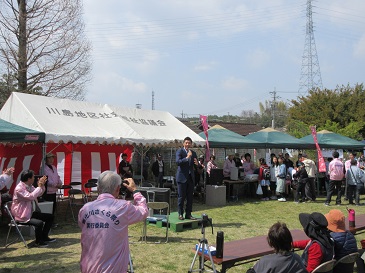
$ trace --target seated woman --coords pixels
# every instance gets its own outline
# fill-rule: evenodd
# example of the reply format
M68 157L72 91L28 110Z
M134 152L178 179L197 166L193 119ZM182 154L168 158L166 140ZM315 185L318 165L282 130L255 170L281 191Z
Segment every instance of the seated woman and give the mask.
M335 248L334 246L335 255L334 259L338 260L347 255L353 253L357 253L358 251L356 239L350 231L346 230L345 223L345 217L341 210L335 209L331 209L325 216L328 222L328 228L331 232L330 234L334 241Z
M308 272L311 273L316 267L325 262L332 260L334 256L334 244L332 239L327 228L328 223L327 220L323 214L316 212L311 213L313 214L303 213L299 213L299 218L300 222L303 227L306 234L310 239L306 240L297 241L293 242L293 247L296 248L304 249L302 256L303 263L304 263Z
M249 269L246 273L267 273L271 272L280 273L307 273L306 269L299 255L292 252L292 236L290 232L285 223L276 222L269 230L267 239L269 246L274 248L275 252L274 254L267 255L261 258L254 266L255 267Z

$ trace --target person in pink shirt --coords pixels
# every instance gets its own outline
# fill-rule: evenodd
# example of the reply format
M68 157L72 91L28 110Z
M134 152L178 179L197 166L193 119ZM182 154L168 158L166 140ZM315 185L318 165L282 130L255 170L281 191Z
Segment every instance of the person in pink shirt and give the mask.
M38 181L38 186L36 189L33 185L34 181L34 172L31 170L24 170L21 174L21 181L17 185L14 192L12 205L11 208L12 213L16 221L21 222L22 224L35 226L35 238L36 236L35 245L37 247L47 247L49 242L54 242L57 240L48 237L49 232L51 228L53 221L53 215L46 213L42 213L39 208L37 202L37 197L41 196L44 193L45 189L44 183L45 185L47 178L46 176L41 177Z
M225 160L223 167L223 174L224 178L229 179L230 179L231 169L232 167L236 167L236 165L233 159L234 158L234 154L231 154L227 156L229 157Z
M344 177L344 166L342 162L339 158L339 153L335 150L332 155L334 159L329 163L329 183L327 193L327 197L325 203L326 207L330 204L332 196L336 187L336 191L337 189L336 205L340 205L341 203L341 191L342 181Z
M244 155L245 161L243 161L242 168L244 169L244 173L247 174L253 174L253 173L255 169L255 165L251 160L251 155L248 153L247 153Z
M54 164L54 161L55 155L51 153L48 153L45 158L44 175L48 176L46 191L44 195L43 196L44 200L53 202L53 215L55 212L57 203L56 200L56 194L58 190L62 185L62 182L56 168L53 164Z
M211 155L210 158L209 162L207 164L207 172L210 177L210 173L211 169L217 169L218 167L216 163L215 162L215 155Z
M99 195L97 200L86 203L79 212L78 219L78 224L81 229L81 245L82 249L81 256L80 265L82 273L123 273L127 272L129 256L128 226L143 220L148 216L148 209L146 204L146 200L140 192L136 190L136 186L132 178L128 178L122 182L126 189L133 193L134 203L124 200L118 199L122 181L120 176L112 171L106 171L101 173L98 179L98 189Z

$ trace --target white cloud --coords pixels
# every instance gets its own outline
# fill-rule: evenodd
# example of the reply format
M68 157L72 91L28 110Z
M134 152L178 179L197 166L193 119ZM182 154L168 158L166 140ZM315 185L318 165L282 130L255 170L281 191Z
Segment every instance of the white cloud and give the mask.
M206 71L214 69L215 65L216 67L216 62L212 61L208 63L202 63L195 66L194 69L196 71Z
M118 79L117 84L119 87L119 89L128 93L145 93L147 89L147 87L145 83L141 82L134 82L133 80L123 77L119 77L119 81Z
M360 39L354 46L354 56L360 58L364 58L365 56L365 33Z
M247 60L250 66L251 66L256 69L264 67L269 61L270 59L270 55L265 51L261 49L257 49L255 50L247 56Z
M248 82L247 81L243 79L239 79L235 77L232 76L225 79L222 84L223 89L228 90L242 90L248 86Z
M145 83L141 82L137 82L131 79L121 75L117 73L113 73L109 74L105 74L99 76L102 82L104 87L102 90L106 90L104 91L107 92L111 89L111 92L116 92L120 95L140 93L145 93L147 90L147 86Z

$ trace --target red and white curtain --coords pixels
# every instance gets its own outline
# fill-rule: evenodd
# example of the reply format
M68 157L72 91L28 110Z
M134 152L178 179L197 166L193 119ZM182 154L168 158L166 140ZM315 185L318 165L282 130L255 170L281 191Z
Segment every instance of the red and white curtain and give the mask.
M102 171L109 170L117 172L121 153L127 153L129 158L133 150L133 146L129 145L109 145L87 144L75 144L71 143L63 144L48 143L46 147L46 153L51 152L56 155L55 164L62 181L66 185L72 182L82 182L84 185L88 179L97 178ZM41 173L41 169L43 157L42 149L43 143L35 144L22 144L16 145L12 144L4 145L0 145L0 171L10 167L14 167L15 171L12 179L7 186L12 193L19 180L21 172L26 169L31 169L37 174Z

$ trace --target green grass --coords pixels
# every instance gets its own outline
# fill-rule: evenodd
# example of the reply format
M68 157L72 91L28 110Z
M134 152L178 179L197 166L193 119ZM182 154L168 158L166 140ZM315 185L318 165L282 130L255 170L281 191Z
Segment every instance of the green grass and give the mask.
M269 227L276 221L286 222L290 229L302 229L297 216L301 211L310 213L315 211L326 213L332 208L341 209L347 216L346 205L325 207L323 197L318 199L315 203L296 204L291 201L284 203L273 201L260 202L254 199L245 199L235 203L230 203L220 208L207 206L195 200L193 216L200 216L205 212L213 221L214 235L210 227L205 228L208 244L215 244L216 233L221 230L225 233L225 242L260 235L266 235ZM60 212L56 217L60 227L52 230L51 237L57 238L57 242L50 244L49 248L36 248L26 249L20 241L5 249L0 247L0 273L31 272L37 273L48 272L62 273L67 272L79 272L79 262L81 250L80 239L80 231L77 225L69 220L64 222L64 207L61 207ZM154 244L141 242L140 238L143 224L139 223L129 227L130 247L133 259L135 272L145 273L150 272L172 272L176 273L187 272L190 267L194 254L192 250L202 236L200 228L177 233L169 230L169 243ZM152 225L148 225L148 235L163 239L165 229L158 228ZM0 246L4 245L7 232L7 227L4 220L0 227ZM246 272L251 263L230 269L230 273ZM365 207L353 207L357 214L365 214ZM356 235L358 242L365 237L362 233ZM28 242L34 239L28 237ZM12 238L17 237L14 232Z

